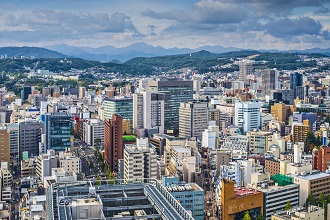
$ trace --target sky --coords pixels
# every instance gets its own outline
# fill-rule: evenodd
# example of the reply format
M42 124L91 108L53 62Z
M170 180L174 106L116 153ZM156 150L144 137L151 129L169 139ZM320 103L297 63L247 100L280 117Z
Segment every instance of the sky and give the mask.
M0 46L48 46L58 44L65 44L75 46L99 47L108 45L123 47L134 43L143 42L155 46L186 48L195 48L208 45L213 46L235 47L249 49L285 49L330 48L330 0L176 0L37 0L0 0Z

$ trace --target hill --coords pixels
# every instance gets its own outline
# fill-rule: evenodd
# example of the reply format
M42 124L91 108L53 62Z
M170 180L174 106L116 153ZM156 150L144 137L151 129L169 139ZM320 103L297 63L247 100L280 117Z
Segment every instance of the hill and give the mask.
M48 49L37 47L0 47L0 55L8 55L6 56L10 58L15 57L26 57L45 58L69 58L70 56L54 51Z

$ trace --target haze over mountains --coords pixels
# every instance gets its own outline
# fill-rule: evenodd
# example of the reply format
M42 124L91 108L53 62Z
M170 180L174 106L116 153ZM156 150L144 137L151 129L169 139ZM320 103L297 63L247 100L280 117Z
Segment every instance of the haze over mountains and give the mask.
M188 48L165 48L160 46L156 46L149 45L145 43L136 43L125 47L119 48L112 46L105 46L96 48L88 47L81 47L71 46L64 44L49 46L45 48L52 50L71 56L89 60L106 61L110 61L114 60L125 61L137 57L150 57L183 54L192 53L204 50L213 53L223 53L227 52L236 51L246 50L247 49L233 47L213 46L207 46L199 47L194 49ZM315 48L304 50L300 50L288 51L290 52L313 53L320 53L326 55L330 55L330 48L325 49ZM264 52L278 52L280 51L275 49L273 50L258 50Z
M184 54L194 53L200 51L206 51L217 54L235 51L247 50L246 49L233 47L213 46L205 46L193 49L189 48L166 48L159 46L154 46L143 43L136 43L125 47L119 48L110 45L96 48L71 46L63 44L48 46L44 48L36 47L0 47L0 55L7 54L8 57L30 56L34 56L38 58L65 58L72 57L95 61L102 61L123 62L138 57L151 57ZM284 52L307 53L317 53L330 56L330 48L323 49L317 48L310 48L312 49L283 51ZM275 49L273 50L257 50L261 52L282 52Z

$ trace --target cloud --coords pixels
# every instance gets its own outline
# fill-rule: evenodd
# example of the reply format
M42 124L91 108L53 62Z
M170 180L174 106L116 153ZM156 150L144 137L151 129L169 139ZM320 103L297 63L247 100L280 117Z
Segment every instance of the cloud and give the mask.
M27 28L27 30L62 31L69 31L74 34L80 34L97 32L114 33L119 33L129 31L134 33L139 34L136 28L131 21L130 17L122 13L117 12L110 15L106 13L74 13L70 12L53 10L45 9L36 9L29 13L25 13L20 16L11 15L7 16L6 25L13 27Z
M301 17L295 19L285 18L274 21L267 24L265 26L267 32L272 35L279 38L283 38L301 35L319 35L321 34L322 26L320 22L308 17Z
M325 14L330 12L330 9L327 7L322 7L318 9L313 12L313 14L316 14L314 15L319 14Z
M186 11L180 10L173 10L165 12L156 12L150 9L148 9L142 12L140 15L150 17L156 19L166 19L175 21L180 24L187 27L199 29L213 29L217 28L221 24L231 24L238 23L242 22L247 14L242 8L237 5L222 2L214 0L202 0Z

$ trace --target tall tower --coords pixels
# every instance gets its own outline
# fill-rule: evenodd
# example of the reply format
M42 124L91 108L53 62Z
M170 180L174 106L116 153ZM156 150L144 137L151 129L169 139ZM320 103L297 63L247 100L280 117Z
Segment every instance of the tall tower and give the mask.
M252 74L253 72L253 65L251 61L249 60L243 60L239 62L239 81L245 82L246 84L246 76Z
M118 171L118 161L119 159L123 159L123 152L122 131L123 127L122 123L123 119L121 115L115 114L113 114L111 119L107 118L105 119L104 128L104 141L105 159L111 171Z
M290 74L290 89L293 90L294 98L298 97L297 96L297 87L302 86L303 82L303 79L302 74L298 73L299 72L295 72Z
M262 74L262 90L264 95L271 95L271 91L274 90L275 90L276 80L276 75L275 70L264 70Z
M160 79L158 80L152 80L148 81L148 90L151 92L160 93L164 94L164 130L173 130L174 133L177 134L179 129L179 112L180 102L185 102L193 100L193 81L188 81L176 79Z

